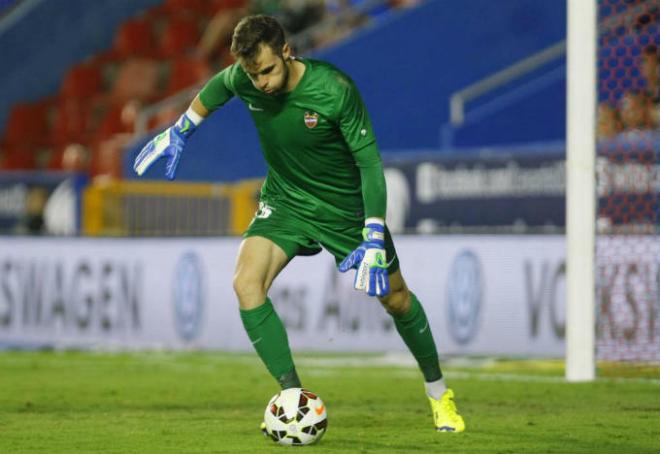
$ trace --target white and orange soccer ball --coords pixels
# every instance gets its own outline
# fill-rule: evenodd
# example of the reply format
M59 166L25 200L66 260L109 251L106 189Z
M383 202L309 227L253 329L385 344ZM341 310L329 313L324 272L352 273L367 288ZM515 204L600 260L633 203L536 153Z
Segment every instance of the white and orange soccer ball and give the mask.
M277 443L284 445L292 445L297 446L317 443L326 432L328 423L326 407L320 397L304 388L291 388L282 391L272 397L265 410L262 428L263 433Z

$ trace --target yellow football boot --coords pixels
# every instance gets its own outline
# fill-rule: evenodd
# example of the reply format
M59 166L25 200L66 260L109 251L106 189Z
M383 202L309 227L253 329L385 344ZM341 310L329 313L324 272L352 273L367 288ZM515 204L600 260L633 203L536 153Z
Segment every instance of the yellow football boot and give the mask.
M457 410L454 400L454 394L451 389L447 389L439 400L429 397L430 404L431 406L436 430L440 432L463 432L465 429L465 424L463 419Z

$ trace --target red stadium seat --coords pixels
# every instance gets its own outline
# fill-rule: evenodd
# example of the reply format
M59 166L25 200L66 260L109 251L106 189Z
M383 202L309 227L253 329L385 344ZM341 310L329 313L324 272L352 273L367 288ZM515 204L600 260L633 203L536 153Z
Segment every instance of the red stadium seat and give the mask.
M62 170L62 161L63 153L65 146L60 146L55 149L51 155L47 165L47 170Z
M132 99L136 99L145 102L150 102L155 100L159 90L159 65L155 60L136 58L124 62L120 67L112 88L111 96L113 104L122 104Z
M103 137L108 137L114 134L124 132L124 129L122 124L121 117L122 106L118 105L114 105L108 109L102 119L98 131L96 131L98 136Z
M47 123L45 114L45 110L42 105L25 103L15 105L10 112L6 127L4 138L4 142L13 145L30 145L44 142L47 130Z
M145 57L153 56L155 45L152 26L149 21L142 19L134 19L126 22L121 26L115 37L113 48L113 57L119 59L138 56Z
M62 98L58 104L50 137L51 143L57 147L70 142L87 143L89 138L92 108L90 103L85 100L73 98Z
M166 91L169 96L181 90L203 82L212 74L209 66L205 60L186 56L182 56L173 60L170 65L170 75Z
M39 117L43 119L43 131L40 133L41 137L37 143L42 146L51 147L52 144L50 138L55 117L59 98L57 95L52 97L44 98L36 103L35 107L38 113Z
M166 0L162 6L163 10L171 15L177 15L183 12L189 12L204 13L206 9L206 0Z
M99 128L96 132L96 137L100 139L105 139L115 134L128 133L133 133L136 119L143 105L138 100L130 100L123 105L117 104L112 106L105 111L101 119Z
M98 141L93 148L93 150L90 173L93 177L97 177L101 176L113 179L120 179L122 176L122 159L125 148L128 142L128 138L124 135L115 135L108 139Z
M74 98L85 98L101 92L102 90L102 77L100 68L97 65L83 64L75 66L69 70L65 77L60 89L60 94L65 97Z
M248 0L213 0L209 2L210 8L209 13L212 14L222 10L229 10L246 7L249 3Z
M197 21L189 17L172 17L167 23L161 33L158 45L160 56L164 58L172 58L183 54L187 51L195 48L199 40L199 30Z
M6 127L4 138L6 142L14 144L15 143L19 143L32 135L33 126L32 122L33 112L32 106L28 104L17 104L11 109Z
M6 170L31 170L36 168L36 154L32 148L25 146L16 146L5 150L2 168Z
M161 108L155 116L151 117L148 123L148 130L160 129L164 129L170 126L175 123L181 114L181 106L174 104Z

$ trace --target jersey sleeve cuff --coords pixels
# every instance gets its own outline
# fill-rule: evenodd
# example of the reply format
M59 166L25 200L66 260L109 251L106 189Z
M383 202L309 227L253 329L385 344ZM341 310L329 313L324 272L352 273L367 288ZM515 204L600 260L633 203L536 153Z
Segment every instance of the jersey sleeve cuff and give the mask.
M187 110L185 114L195 126L198 126L204 119L204 117L197 113L191 106Z
M372 224L377 224L383 226L385 225L385 221L383 218L375 217L370 217L365 219L365 225Z

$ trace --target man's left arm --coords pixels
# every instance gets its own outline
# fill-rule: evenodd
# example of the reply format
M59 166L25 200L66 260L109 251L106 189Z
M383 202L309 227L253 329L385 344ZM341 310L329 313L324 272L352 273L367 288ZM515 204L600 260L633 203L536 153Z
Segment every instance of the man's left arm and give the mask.
M386 215L386 204L387 200L386 185L383 164L376 143L372 143L353 153L354 158L360 172L362 186L361 186L365 212L365 219L372 218L379 218L384 222Z
M338 79L339 92L337 98L336 111L337 121L342 134L354 158L360 172L365 212L365 218L379 218L384 222L386 211L386 187L383 167L370 118L357 88L352 81L347 78Z
M338 265L341 273L353 268L357 269L354 285L355 289L364 290L371 296L386 296L389 292L389 282L385 246L386 187L383 167L368 114L355 85L347 80L340 100L339 123L342 134L352 153L360 172L362 193L365 212L365 226L362 233L364 241Z

